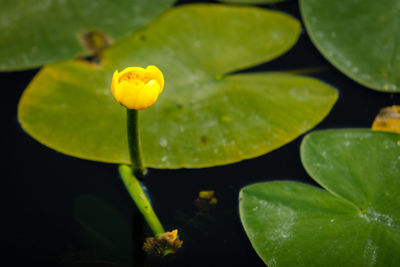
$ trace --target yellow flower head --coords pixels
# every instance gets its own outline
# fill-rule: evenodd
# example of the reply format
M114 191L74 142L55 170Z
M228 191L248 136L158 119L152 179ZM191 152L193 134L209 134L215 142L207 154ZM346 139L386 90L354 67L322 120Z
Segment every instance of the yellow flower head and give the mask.
M146 69L139 67L129 67L125 69L120 73L116 70L113 75L111 88L113 95L117 102L129 109L142 110L154 104L164 88L164 80L162 72L155 66L151 65L146 67Z

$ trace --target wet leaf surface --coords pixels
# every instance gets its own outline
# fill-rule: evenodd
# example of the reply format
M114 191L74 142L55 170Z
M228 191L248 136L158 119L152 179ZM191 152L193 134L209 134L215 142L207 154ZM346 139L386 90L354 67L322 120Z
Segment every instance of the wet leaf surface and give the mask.
M226 164L261 155L282 146L313 127L325 117L337 99L337 91L316 79L280 73L265 73L233 74L231 73L275 58L287 51L296 42L300 29L299 21L279 12L250 7L231 7L219 5L187 5L171 10L146 28L104 51L100 66L78 59L48 66L39 73L24 93L19 105L19 119L24 129L41 143L66 154L82 158L113 163L129 163L125 121L125 109L119 106L112 97L110 87L112 74L116 68L120 70L128 66L139 66L156 65L163 71L165 78L165 88L156 104L140 113L141 131L145 166L159 168L202 167Z
M242 189L240 195L240 212L242 223L255 250L268 266L397 266L400 261L400 201L399 197L400 179L400 135L393 133L375 132L367 130L331 130L312 133L304 138L301 148L301 155L304 167L313 179L321 185L325 190L298 182L269 182L250 185Z
M400 2L396 0L375 1L371 0L361 1L357 0L339 1L331 0L327 1L311 0L301 0L300 4L302 16L308 33L313 42L319 50L332 64L349 77L365 86L376 90L388 92L400 92Z
M137 30L145 25L174 3L174 0L132 0L112 1L102 0L90 1L70 0L66 1L58 0L27 1L23 0L6 0L1 2L0 17L0 71L21 70L37 67L45 64L82 56L94 55L107 46Z

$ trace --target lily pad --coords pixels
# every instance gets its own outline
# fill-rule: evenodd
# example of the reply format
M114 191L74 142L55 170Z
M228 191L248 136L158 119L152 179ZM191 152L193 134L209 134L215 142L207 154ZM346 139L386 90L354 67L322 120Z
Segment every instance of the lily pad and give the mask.
M44 0L36 1L14 0L6 0L1 2L0 17L0 71L20 70L37 67L45 64L81 56L91 55L95 52L145 25L174 3L174 0L126 0L116 1L100 0L92 1L70 0Z
M236 74L232 72L270 60L284 53L297 41L301 24L295 19L282 13L253 7L237 7L205 4L201 5L187 5L172 9L144 29L104 51L102 62L98 65L79 60L73 60L45 67L35 78L23 95L19 105L19 119L24 129L38 141L63 153L82 158L106 162L130 164L126 133L125 108L119 106L112 97L110 87L112 74L116 68L120 70L128 66L139 66L156 65L163 71L165 79L165 89L153 106L140 112L141 130L145 166L158 168L203 167L230 163L264 154L285 144L313 127L327 115L337 98L337 91L316 79L279 73Z
M320 184L325 190L312 186L296 182L269 182L250 185L240 191L240 216L246 232L255 250L268 266L398 266L400 262L400 134L357 129L358 130L334 130L315 132L305 137L301 146L301 154L303 165L312 178Z
M356 0L337 1L333 0L324 1L316 0L301 0L300 4L302 16L307 30L313 42L319 50L332 64L349 77L365 86L376 90L388 92L400 92L400 0L387 0L383 1L369 0L362 1Z

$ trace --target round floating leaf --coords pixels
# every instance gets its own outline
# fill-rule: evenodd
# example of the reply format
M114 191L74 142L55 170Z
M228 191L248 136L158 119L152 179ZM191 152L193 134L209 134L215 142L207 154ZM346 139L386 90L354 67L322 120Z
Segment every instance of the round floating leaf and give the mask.
M24 129L36 139L46 145L64 153L81 158L116 163L129 163L125 121L125 109L117 104L111 95L110 85L113 71L130 66L156 65L163 71L165 78L165 88L158 101L152 107L140 112L141 130L145 166L161 168L201 167L230 163L260 155L284 145L320 122L329 111L337 98L337 92L323 83L310 78L277 73L263 74L228 74L234 71L267 61L280 55L289 49L297 39L300 28L298 21L282 13L251 7L233 7L217 5L186 5L171 10L144 29L105 51L100 65L94 65L81 60L74 60L45 67L37 76L24 93L19 106L19 119Z
M399 266L400 260L400 135L393 133L375 132L367 130L330 130L312 133L304 138L301 148L302 161L307 171L326 190L295 182L268 182L251 185L242 189L240 195L240 216L246 232L255 250L268 266Z
M71 0L43 0L37 1L15 0L4 0L1 2L0 17L0 71L19 70L36 67L44 64L81 56L86 56L98 51L113 42L140 28L156 17L165 9L173 4L174 0L123 0L119 1L99 0L93 1Z
M346 75L358 82L372 89L389 92L400 92L400 0L386 0L382 1L370 0L361 1L355 0L338 1L334 0L323 1L317 0L302 0L300 6L305 25L312 41L324 56L335 66Z

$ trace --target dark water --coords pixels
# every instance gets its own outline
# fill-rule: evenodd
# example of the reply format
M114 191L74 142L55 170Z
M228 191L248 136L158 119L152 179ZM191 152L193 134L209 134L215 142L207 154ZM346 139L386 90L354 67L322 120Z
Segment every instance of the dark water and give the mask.
M3 226L2 251L7 254L3 261L10 260L9 266L124 266L113 255L104 253L87 244L84 231L74 218L74 204L79 197L90 195L111 206L134 229L134 234L128 232L124 238L130 242L140 235L141 224L131 218L137 216L136 209L119 178L115 165L93 162L69 157L46 148L24 133L17 120L17 103L22 92L38 70L10 73L0 73L3 96L2 100L6 127L2 127L3 136L2 141L3 154L6 158L2 173L3 221L8 222L7 226ZM202 169L166 170L150 170L146 183L151 193L154 208L166 229L171 230L177 228L184 243L178 254L162 258L145 256L146 266L265 266L253 250L241 226L238 213L238 193L241 187L254 182L289 179L315 184L308 176L300 163L299 146L302 136L289 144L264 156L226 166ZM339 90L340 94L338 101L329 115L316 129L356 127L369 127L381 107L400 103L400 96L369 90L351 80L333 68L319 53L311 43L304 31L298 43L288 53L272 62L256 67L252 71L284 70L318 66L328 66L328 71L312 75L330 84ZM214 189L219 203L206 211L198 209L194 204L198 191ZM273 8L285 11L300 19L296 1L290 1L272 6ZM100 221L107 230L115 227L115 218L101 218ZM129 247L118 251L129 260L133 255ZM144 236L151 236L150 231L144 226Z

